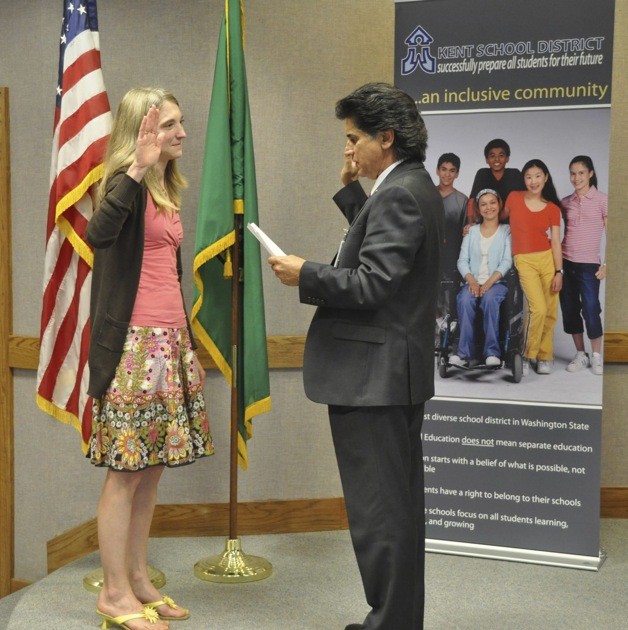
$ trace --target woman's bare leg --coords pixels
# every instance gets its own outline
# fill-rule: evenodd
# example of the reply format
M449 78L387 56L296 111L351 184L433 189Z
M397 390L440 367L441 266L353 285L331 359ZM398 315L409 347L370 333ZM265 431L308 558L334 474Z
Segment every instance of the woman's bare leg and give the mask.
M143 476L134 498L127 551L127 566L130 583L134 594L141 602L145 603L159 601L162 597L151 581L148 573L147 544L157 496L158 483L164 468L163 466L154 466L144 471ZM167 605L158 607L158 612L166 616L185 616L188 611L182 608L174 609Z
M128 568L128 553L135 498L147 470L129 473L108 469L98 508L98 537L104 577L104 585L98 599L98 610L112 617L120 616L143 611L143 605L134 594L131 586ZM164 621L153 625L141 619L126 622L127 626L135 630L165 630L170 626Z

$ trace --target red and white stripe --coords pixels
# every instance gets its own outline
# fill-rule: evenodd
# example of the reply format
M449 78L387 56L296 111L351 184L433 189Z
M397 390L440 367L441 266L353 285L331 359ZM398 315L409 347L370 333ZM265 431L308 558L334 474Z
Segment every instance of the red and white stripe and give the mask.
M103 158L111 127L111 113L101 71L98 32L87 30L77 36L68 44L64 54L61 107L55 110L54 134L53 138L44 279L44 291L40 338L41 342L37 383L37 402L39 407L59 420L73 425L82 432L84 445L88 441L91 422L91 402L87 395L89 334L89 305L91 281L92 252L84 237L86 226L93 212L91 188L101 178Z

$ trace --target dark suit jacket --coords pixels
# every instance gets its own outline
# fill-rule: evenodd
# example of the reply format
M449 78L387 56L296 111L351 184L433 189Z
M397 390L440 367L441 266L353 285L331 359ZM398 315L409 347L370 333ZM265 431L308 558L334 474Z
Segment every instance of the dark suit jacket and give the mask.
M306 261L300 273L299 288L301 302L319 306L307 334L303 370L306 395L313 401L327 404L353 406L380 406L418 404L430 398L434 392L434 327L439 268L439 256L443 235L443 205L441 197L421 163L406 161L396 167L371 197L367 197L359 183L353 181L333 198L351 225L335 266Z

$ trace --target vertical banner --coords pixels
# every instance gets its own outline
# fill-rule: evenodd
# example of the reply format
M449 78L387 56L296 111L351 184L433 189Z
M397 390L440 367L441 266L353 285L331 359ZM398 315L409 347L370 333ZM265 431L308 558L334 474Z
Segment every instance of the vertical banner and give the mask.
M564 330L561 307L553 332L554 356L549 375L531 372L522 378L524 299L519 299L503 319L500 338L512 344L507 354L502 342L502 366L488 369L480 358L463 369L442 361L443 320L436 335L436 398L427 404L423 435L424 448L428 550L597 570L601 564L599 539L602 376L588 363L578 370L567 369L576 354L575 338ZM608 177L614 0L570 0L517 2L492 0L396 0L395 53L395 84L415 98L429 128L428 168L438 185L437 160L441 154L454 153L461 161L454 187L468 197L479 170L492 168L484 150L491 140L504 139L510 148L506 167L520 170L529 159L540 159L549 167L562 206L561 235L564 239L567 199L576 188L569 164L575 156L589 156L594 163L598 191L607 191ZM453 298L446 331L454 336L458 319ZM604 260L605 231L596 263L595 272ZM583 340L589 357L592 349L585 327ZM598 291L603 309L604 279ZM465 287L456 283L453 294Z

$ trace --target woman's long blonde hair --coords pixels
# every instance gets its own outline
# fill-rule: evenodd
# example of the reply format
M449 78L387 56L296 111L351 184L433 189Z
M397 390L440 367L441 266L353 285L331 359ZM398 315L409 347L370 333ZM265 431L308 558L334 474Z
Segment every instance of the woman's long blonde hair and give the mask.
M138 133L143 118L154 104L159 110L165 101L180 105L173 94L162 88L132 88L124 96L117 110L104 160L104 172L98 191L98 206L105 195L110 178L119 170L128 168L134 161ZM176 160L170 160L166 166L163 189L158 179L155 167L151 167L143 178L143 182L159 209L178 210L181 204L181 190L187 186L187 181L179 171Z

